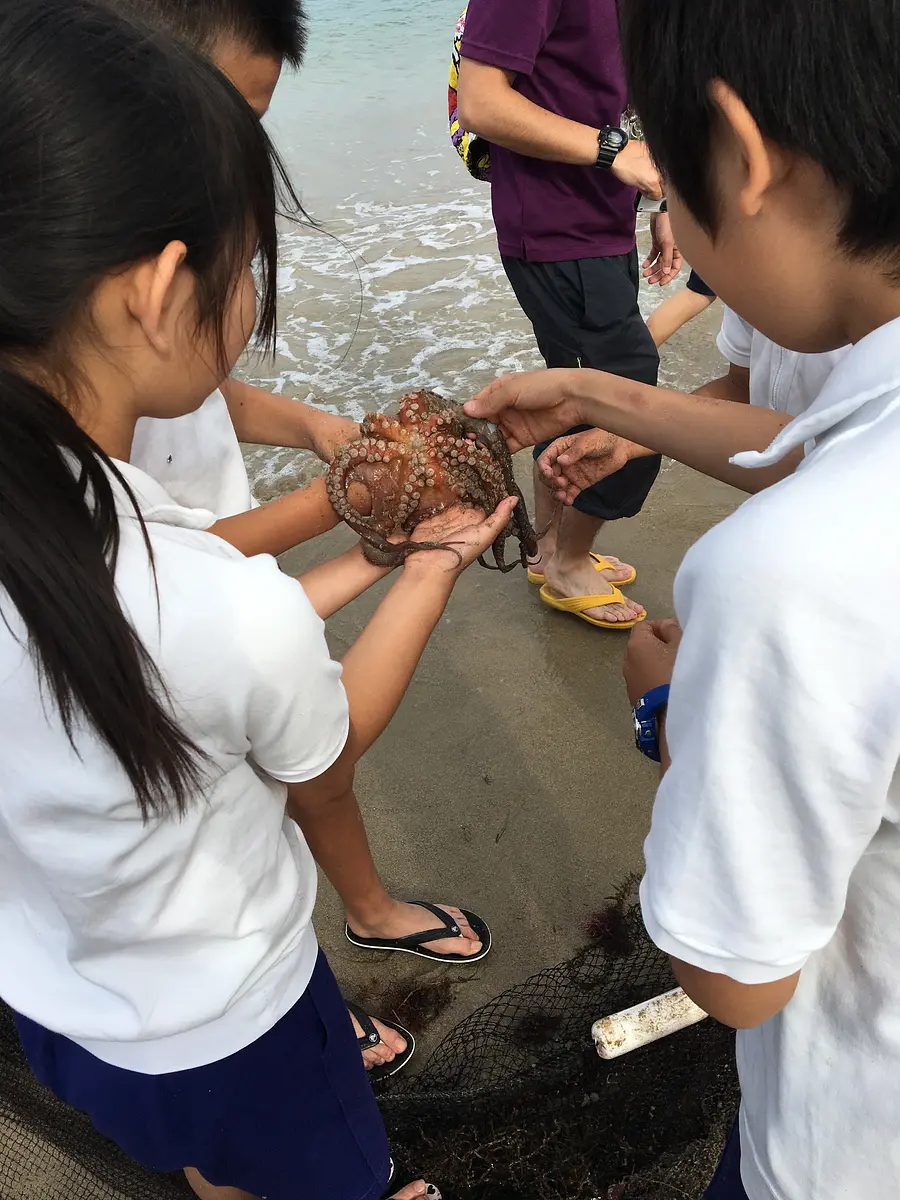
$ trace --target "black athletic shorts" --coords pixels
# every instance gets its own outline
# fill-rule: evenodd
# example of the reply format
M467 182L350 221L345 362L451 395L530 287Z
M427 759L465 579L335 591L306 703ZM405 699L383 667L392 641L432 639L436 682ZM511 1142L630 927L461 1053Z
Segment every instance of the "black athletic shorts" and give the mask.
M640 277L636 250L629 255L552 263L541 263L503 256L503 264L518 301L531 322L540 351L548 368L579 366L602 370L653 386L657 383L659 355L637 305ZM660 456L633 459L617 472L579 494L574 507L585 513L608 521L638 515L660 470ZM535 448L535 459L551 443L547 442Z

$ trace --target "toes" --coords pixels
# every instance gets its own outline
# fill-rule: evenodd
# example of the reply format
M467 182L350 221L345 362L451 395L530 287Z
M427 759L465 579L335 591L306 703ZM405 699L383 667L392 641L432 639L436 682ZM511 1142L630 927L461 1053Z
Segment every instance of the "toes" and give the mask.
M449 914L460 929L461 937L455 939L442 942L429 943L429 948L438 953L447 954L459 954L463 956L470 956L479 952L482 945L467 919L460 909L451 906L439 905L441 909Z
M478 940L468 920L460 909L448 906L439 906L452 917L454 921L458 926L463 937L471 941L476 941Z
M638 619L645 611L642 606L629 601L627 605L620 604L612 605L588 611L586 615L602 621L617 623L626 623Z
M407 1044L404 1038L395 1031L389 1028L377 1019L373 1018L375 1027L382 1040L378 1045L362 1049L362 1057L367 1070L383 1065L392 1061L405 1050ZM356 1018L350 1013L353 1027L357 1037L363 1036L363 1032Z
M387 1057L387 1061L391 1061L398 1054L402 1053L406 1048L407 1043L403 1037L395 1031L385 1026L379 1021L375 1020L376 1028L382 1038L382 1047Z
M441 1193L434 1185L428 1184L421 1180L404 1188L400 1191L394 1194L393 1200L419 1200L420 1197L426 1197L430 1200L441 1200Z

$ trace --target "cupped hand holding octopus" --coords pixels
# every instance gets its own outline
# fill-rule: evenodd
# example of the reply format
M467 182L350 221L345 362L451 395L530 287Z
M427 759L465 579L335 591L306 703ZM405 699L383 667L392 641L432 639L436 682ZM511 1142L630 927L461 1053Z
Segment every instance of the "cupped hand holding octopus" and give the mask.
M454 552L453 530L441 531L444 541L410 540L411 533L423 522L458 505L470 505L492 514L506 497L516 497L517 504L492 545L494 566L479 557L479 562L490 569L511 570L537 553L537 539L514 475L510 453L503 435L491 423L468 416L460 406L430 391L405 394L395 417L373 412L363 420L360 439L343 446L332 461L327 478L328 497L337 514L361 537L365 557L376 566L397 566L417 551L442 548ZM505 561L504 546L510 535L519 540L519 555L515 561ZM400 531L408 540L390 540Z

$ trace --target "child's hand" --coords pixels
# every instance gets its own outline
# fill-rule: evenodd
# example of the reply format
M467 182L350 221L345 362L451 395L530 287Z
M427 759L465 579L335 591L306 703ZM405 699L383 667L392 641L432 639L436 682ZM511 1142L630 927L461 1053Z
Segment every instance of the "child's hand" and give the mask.
M481 555L487 551L506 526L517 503L516 497L507 497L489 517L480 509L460 504L420 523L411 535L411 540L418 542L436 542L449 544L453 549L424 550L409 556L404 566L404 571L421 572L440 572L458 575Z
M671 682L677 652L682 636L681 627L674 618L643 623L634 629L629 638L623 668L623 672L630 701L633 706L641 697L654 688Z
M327 412L312 410L311 415L307 417L307 426L311 442L311 449L322 462L330 463L334 457L337 450L345 444L358 440L360 436L360 426L353 421Z
M595 484L623 467L634 455L631 451L640 448L616 435L595 429L558 438L542 454L538 460L538 468L545 484L561 502L571 506L582 490Z
M549 438L555 437L581 422L575 397L582 372L578 368L546 370L509 375L499 378L463 406L467 414L494 422L500 427L513 453Z

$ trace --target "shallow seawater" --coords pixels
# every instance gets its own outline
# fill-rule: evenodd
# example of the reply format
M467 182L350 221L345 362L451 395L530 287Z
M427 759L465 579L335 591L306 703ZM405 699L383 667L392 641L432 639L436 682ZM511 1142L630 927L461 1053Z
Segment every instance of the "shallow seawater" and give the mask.
M454 28L464 0L422 0L417 5L397 0L307 0L310 22L309 50L303 71L283 77L267 122L308 212L322 227L285 226L279 275L280 331L275 362L250 362L247 377L279 393L305 399L309 394L330 410L356 417L397 400L405 390L427 386L461 401L500 373L540 366L530 327L515 302L499 260L491 216L489 186L470 179L448 139L447 83ZM246 454L257 494L264 500L306 479L315 469L308 455L253 447Z

